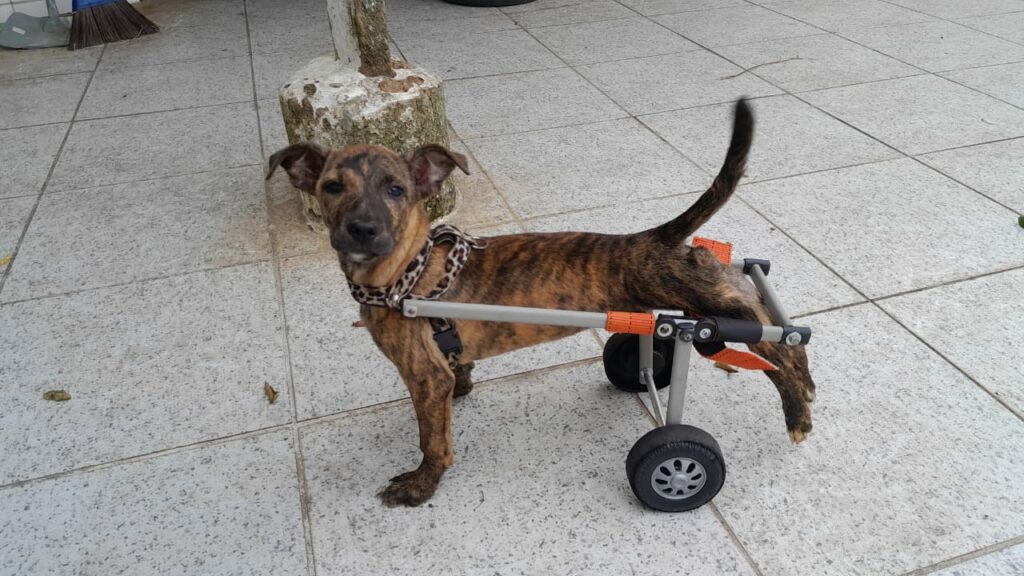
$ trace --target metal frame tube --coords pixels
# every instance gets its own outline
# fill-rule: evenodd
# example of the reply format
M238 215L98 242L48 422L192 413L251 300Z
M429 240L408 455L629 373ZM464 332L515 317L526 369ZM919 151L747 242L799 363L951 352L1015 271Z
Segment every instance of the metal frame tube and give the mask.
M654 336L648 336L640 335L640 371L643 372L644 368L650 370L654 370ZM643 383L643 379L641 377L641 383Z
M789 326L791 322L774 290L768 282L761 268L757 265L752 265L749 276L760 293L775 323L784 326Z
M653 336L649 335L639 335L639 366L641 374L637 375L640 377L640 383L645 383L643 376L643 370L649 370L653 372Z
M782 326L764 325L762 328L762 342L781 342L783 337L784 329Z
M689 369L689 364L693 342L683 340L677 336L674 347L673 365L671 375L671 383L669 387L669 394L667 412L664 425L676 425L682 423L682 414Z
M664 411L653 376L653 336L649 335L639 335L639 352L640 382L646 386L649 399L657 425L660 426L665 426L665 416Z
M571 311L523 307L408 299L403 302L403 314L407 317L430 317L454 319L552 325L585 328L605 328L608 317L606 313Z
M662 405L654 379L652 370L648 369L641 372L641 374L647 387L648 396L654 415L657 426L664 426L666 421L663 404Z

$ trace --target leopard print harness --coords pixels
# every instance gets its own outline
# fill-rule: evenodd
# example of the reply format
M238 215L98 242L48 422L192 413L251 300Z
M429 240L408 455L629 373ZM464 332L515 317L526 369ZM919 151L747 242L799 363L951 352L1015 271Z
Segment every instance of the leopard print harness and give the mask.
M465 233L452 225L442 224L432 229L423 247L394 284L384 287L374 287L348 282L351 294L356 301L362 304L400 310L405 299L436 300L449 290L466 263L473 249L481 249L485 247L484 241ZM449 364L454 370L462 352L461 341L454 324L447 318L429 318L435 340ZM411 294L425 271L434 245L448 243L453 245L446 255L443 275L436 285L424 295Z

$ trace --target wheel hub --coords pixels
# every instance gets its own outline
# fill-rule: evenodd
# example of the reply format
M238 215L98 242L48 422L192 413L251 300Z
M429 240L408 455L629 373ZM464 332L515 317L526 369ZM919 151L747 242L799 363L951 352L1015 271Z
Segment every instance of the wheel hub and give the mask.
M684 457L676 457L664 461L655 468L652 474L651 483L653 488L661 497L672 500L679 500L691 497L699 492L703 487L706 481L706 472L703 466L695 460Z

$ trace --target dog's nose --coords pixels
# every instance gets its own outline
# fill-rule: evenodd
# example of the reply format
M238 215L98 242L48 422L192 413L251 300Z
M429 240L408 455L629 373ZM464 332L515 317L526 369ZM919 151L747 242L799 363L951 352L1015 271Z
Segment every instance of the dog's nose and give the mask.
M364 243L372 241L380 232L380 227L377 223L365 221L352 221L346 226L346 230L352 238L358 242Z

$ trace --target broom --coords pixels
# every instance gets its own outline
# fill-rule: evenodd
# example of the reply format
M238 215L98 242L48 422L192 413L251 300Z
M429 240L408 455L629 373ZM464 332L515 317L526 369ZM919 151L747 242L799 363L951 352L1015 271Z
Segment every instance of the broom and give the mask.
M99 44L131 39L159 31L159 27L140 13L125 0L73 0L73 16L68 49L74 50Z

